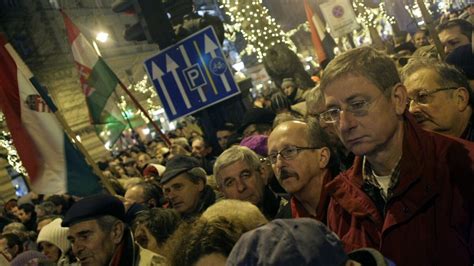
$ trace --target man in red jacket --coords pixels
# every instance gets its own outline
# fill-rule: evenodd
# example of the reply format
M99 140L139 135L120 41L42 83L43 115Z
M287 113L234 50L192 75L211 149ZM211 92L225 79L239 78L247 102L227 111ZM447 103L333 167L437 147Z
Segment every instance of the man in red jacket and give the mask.
M364 47L351 50L335 58L326 68L320 85L325 97L326 111L320 114L320 120L332 124L344 145L356 155L353 166L330 182L325 189L332 195L328 211L328 226L339 235L347 251L363 247L376 248L398 265L472 265L474 256L473 208L474 194L474 144L465 141L440 135L422 130L407 111L407 90L401 83L395 64L388 56L369 47Z

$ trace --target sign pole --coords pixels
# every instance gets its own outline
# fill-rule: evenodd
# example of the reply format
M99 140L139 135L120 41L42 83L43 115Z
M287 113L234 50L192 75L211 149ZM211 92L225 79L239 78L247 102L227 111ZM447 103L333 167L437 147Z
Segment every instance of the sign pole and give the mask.
M420 0L416 1L420 8L422 15L423 18L428 29L430 35L434 42L436 48L441 58L441 60L445 60L446 55L443 48L434 25L434 22L425 5L424 1Z
M139 103L136 99L131 93L125 86L119 78L118 81L120 85L125 92L131 99L135 106L140 109L140 110L149 120L152 125L159 134L161 139L162 139L169 148L171 147L171 143L167 136L163 133L156 123L153 121L151 117L148 113Z

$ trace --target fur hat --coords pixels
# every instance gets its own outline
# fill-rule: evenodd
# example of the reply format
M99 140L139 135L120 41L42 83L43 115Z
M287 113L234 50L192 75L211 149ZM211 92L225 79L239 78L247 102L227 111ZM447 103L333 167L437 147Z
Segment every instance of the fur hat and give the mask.
M70 244L67 238L69 228L65 227L61 227L62 220L61 218L57 218L42 228L38 236L37 241L38 245L41 242L48 242L54 245L60 249L62 255L70 248Z

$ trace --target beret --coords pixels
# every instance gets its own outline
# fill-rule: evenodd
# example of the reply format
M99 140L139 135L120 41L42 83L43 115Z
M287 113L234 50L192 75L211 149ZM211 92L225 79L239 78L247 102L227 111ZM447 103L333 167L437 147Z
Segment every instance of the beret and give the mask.
M122 202L117 198L111 195L101 194L94 195L84 198L73 204L71 208L67 211L63 220L61 226L65 227L69 227L74 224L80 222L87 220L98 218L98 217L108 215L113 216L125 222L125 208Z
M247 147L252 150L256 153L261 156L266 157L268 154L267 142L268 136L262 135L253 135L243 139L240 143L240 146L244 146Z

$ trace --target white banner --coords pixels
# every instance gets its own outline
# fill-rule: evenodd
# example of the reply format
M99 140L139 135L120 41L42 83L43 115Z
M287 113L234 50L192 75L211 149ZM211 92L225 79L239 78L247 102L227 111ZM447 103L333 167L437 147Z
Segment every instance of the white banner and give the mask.
M332 32L330 32L333 37L341 37L359 28L359 24L357 23L355 13L349 1L350 0L334 0L324 3L320 4L320 8L328 26Z

